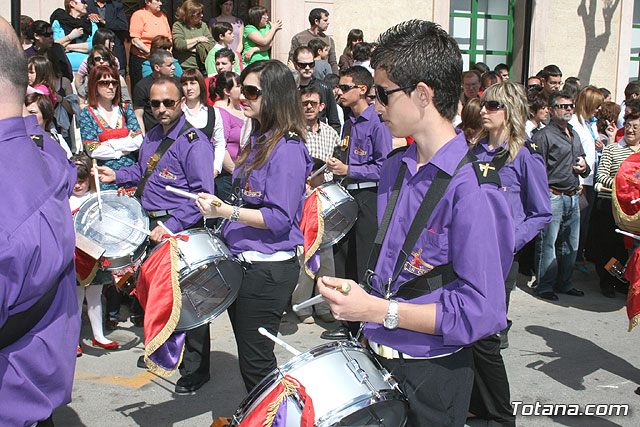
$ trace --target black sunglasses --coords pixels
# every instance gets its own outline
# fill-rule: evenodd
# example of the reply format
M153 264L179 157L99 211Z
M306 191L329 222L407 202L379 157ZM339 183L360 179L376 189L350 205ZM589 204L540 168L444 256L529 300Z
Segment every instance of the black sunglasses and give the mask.
M303 106L305 106L309 105L315 108L316 107L319 105L319 102L314 100L302 100L301 102Z
M256 86L250 85L243 85L241 88L241 92L244 97L248 100L252 100L251 101L255 100L262 95L262 91L258 88Z
M314 68L315 66L315 62L309 62L305 63L296 61L297 66L302 69L309 68Z
M574 104L573 103L570 103L566 104L559 104L555 105L555 108L558 108L564 110L569 110L574 108Z
M483 106L488 112L496 112L501 109L505 109L506 106L497 101L493 100L490 100L486 101L481 101L480 105L482 110Z
M377 85L375 86L376 92L376 98L382 105L387 106L389 99L389 95L396 92L409 89L413 90L418 85L416 84L400 87L391 90L387 90L381 86Z
M167 108L172 108L180 101L178 100L169 99L166 99L162 100L150 100L149 103L152 108L159 108L161 104L165 106Z
M365 85L355 85L339 84L338 87L343 93L347 92L355 88L358 88L363 86Z
M100 80L96 83L100 86L104 87L108 87L112 84L115 88L116 87L119 85L119 81L114 79L115 80ZM159 107L159 102L158 105Z
M98 55L97 55L93 57L93 61L96 62L107 62L109 58L105 57Z
M44 37L49 37L53 36L53 31L46 31L40 34L38 34L39 36Z

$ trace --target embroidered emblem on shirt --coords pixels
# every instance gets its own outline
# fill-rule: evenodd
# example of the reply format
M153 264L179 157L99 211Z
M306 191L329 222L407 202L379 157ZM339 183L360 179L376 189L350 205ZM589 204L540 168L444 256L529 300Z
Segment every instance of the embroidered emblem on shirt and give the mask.
M341 140L340 148L343 152L344 151L349 147L350 136L348 135Z
M495 170L495 167L493 166L489 163L483 163L479 165L479 167L483 174L483 177L487 177L489 170Z
M193 130L189 132L186 135L188 142L193 142L196 138L197 140L197 133Z
M300 141L300 137L299 136L296 132L289 130L286 134L286 138L287 140L298 141L298 142Z
M354 154L361 156L364 156L368 153L359 146L354 150Z
M30 137L35 144L40 148L44 147L43 146L43 139L41 135L30 135Z
M176 175L168 171L167 167L165 167L163 171L159 173L160 178L168 179L171 180L175 180L177 179Z
M420 276L425 274L435 267L427 263L420 258L421 252L422 254L422 249L420 249L416 252L411 252L412 258L406 261L403 269L408 272L417 276Z
M262 196L262 192L257 190L256 190L247 184L246 184L243 190L243 195L248 196L246 197L258 198Z

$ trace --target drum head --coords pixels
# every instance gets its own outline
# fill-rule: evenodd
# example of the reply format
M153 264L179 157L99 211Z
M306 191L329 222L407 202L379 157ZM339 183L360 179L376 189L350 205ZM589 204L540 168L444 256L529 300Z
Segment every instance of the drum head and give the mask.
M180 282L182 297L182 306L180 318L176 330L181 331L193 329L211 321L227 309L235 300L243 279L244 271L239 263L231 259L221 258L203 264L189 272L185 277L181 277Z
M75 230L105 249L104 257L112 261L112 268L121 268L132 264L129 260L130 254L137 254L138 250L147 240L147 235L139 231L109 217L113 217L142 229L149 230L149 219L138 200L126 195L119 195L116 190L101 191L102 209L102 218L100 217L97 193L92 196L82 204L74 217ZM119 263L118 258L125 258Z
M385 400L369 406L365 406L361 409L343 418L337 423L332 425L339 426L367 427L372 426L404 426L407 420L408 407L405 401L399 400Z
M324 234L319 249L324 249L333 245L346 235L355 223L357 218L358 209L357 202L352 199L345 201L327 213L324 219ZM327 203L324 199L321 203Z

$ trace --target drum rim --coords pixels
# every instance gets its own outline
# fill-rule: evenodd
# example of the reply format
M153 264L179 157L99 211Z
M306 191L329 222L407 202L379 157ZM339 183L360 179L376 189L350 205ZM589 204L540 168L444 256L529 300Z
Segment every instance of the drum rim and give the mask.
M232 418L239 423L249 414L248 409L256 403L258 398L264 394L276 381L283 379L287 372L297 365L307 362L321 356L327 355L344 348L356 350L369 355L376 366L380 369L385 369L379 363L368 349L355 340L352 339L348 340L338 340L331 342L322 344L313 348L294 357L271 372L259 383L251 390L249 394L240 404ZM398 386L389 385L390 387L378 391L379 395L390 396L387 398L378 401L391 400L396 400L394 396L398 396L400 401L406 403L406 398ZM343 407L331 411L316 422L317 427L321 427L321 423L325 423L329 415L333 418L336 411L343 411L350 406L341 406ZM375 396L375 392L371 391L368 393L364 393L356 397L349 402L350 404L359 402L362 396Z
M315 427L331 426L357 411L381 402L391 401L398 402L404 406L404 420L406 421L408 414L408 403L406 398L400 390L391 388L387 389L379 390L377 394L372 391L359 395L350 401L345 403L342 407L334 409L315 421ZM371 404L363 404L367 402L374 402ZM354 408L355 406L356 410L350 410Z
M107 271L118 270L129 267L133 265L142 258L149 245L149 237L141 233L139 233L145 237L138 243L136 249L123 255L105 257L111 264L107 267L102 268ZM118 197L128 197L134 201L140 208L142 214L143 228L148 229L150 224L149 217L146 210L142 206L141 202L137 198L124 194L120 194L118 190L102 190L100 193L100 197L116 195ZM78 207L78 211L74 217L74 230L85 237L89 238L84 234L77 230L76 224L79 223L80 214L85 211L82 209L91 202L95 203L98 198L98 192L94 193ZM129 259L133 253L133 261L125 264L120 264L119 260L129 260Z

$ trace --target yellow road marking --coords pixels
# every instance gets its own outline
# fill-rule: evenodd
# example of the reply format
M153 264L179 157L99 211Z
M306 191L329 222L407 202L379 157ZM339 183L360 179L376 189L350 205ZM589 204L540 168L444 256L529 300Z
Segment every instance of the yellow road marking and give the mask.
M87 372L77 371L75 373L75 380L82 380L96 383L116 385L138 389L149 383L157 376L147 371L146 371L131 377L116 375L105 375Z

